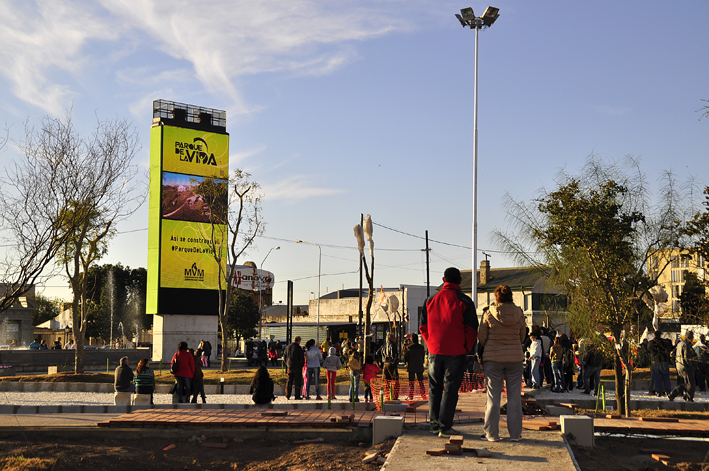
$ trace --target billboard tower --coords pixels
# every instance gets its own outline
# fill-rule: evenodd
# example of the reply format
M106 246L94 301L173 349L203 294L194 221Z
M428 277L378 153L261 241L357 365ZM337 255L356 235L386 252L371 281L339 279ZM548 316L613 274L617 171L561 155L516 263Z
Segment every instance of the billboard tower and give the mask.
M150 173L147 313L154 315L153 330L153 360L169 361L179 341L187 341L190 346L196 348L200 339L210 340L216 352L218 323L218 292L219 268L211 252L209 242L212 236L211 210L200 193L200 184L206 178L227 179L229 170L229 136L226 130L226 113L223 111L157 99L153 104L153 118L150 142ZM214 232L224 235L227 229L222 225ZM227 193L223 195L226 204Z

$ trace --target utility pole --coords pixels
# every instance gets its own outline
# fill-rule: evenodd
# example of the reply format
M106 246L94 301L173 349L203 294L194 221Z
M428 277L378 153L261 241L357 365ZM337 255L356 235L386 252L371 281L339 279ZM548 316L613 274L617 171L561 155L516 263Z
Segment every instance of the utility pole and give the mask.
M430 249L429 247L428 230L426 230L425 233L426 248L422 249L426 252L426 278L427 294L427 298L430 297L430 264L429 253Z

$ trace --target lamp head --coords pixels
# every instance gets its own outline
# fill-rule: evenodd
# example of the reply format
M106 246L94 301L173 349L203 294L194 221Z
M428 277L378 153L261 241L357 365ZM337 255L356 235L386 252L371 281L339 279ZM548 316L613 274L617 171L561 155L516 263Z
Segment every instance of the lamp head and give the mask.
M296 243L303 243L303 241L301 240L295 240Z
M483 14L481 18L483 19L484 25L488 27L492 25L496 20L499 16L499 8L488 6Z
M475 15L473 9L470 7L459 10L461 11L462 19L466 21L470 21L475 19Z
M272 249L274 250L280 250L280 246L277 246Z
M456 17L464 28L465 26L466 28L467 24L463 18L462 18L460 14L455 14Z

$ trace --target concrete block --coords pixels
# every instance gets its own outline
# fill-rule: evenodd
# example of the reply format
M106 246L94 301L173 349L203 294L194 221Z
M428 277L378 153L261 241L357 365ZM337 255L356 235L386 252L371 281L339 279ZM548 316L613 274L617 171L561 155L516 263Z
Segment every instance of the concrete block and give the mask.
M549 413L549 414L554 416L569 415L573 415L573 409L568 407L562 406L553 405L549 405L544 407Z
M151 394L135 394L133 397L133 405L150 405Z
M82 412L82 407L84 406L78 405L73 405L69 406L61 406L61 411L62 413L73 414L77 414Z
M55 414L59 412L59 406L57 405L42 405L38 406L38 413L41 414Z
M63 382L55 382L57 383L52 383L53 385L53 391L56 392L65 392L67 389L67 384L69 383Z
M594 425L593 418L587 416L565 415L560 416L561 424L561 430L562 434L572 434L576 442L579 446L591 447L595 445L594 434Z
M44 392L50 391L54 391L54 383L46 382L43 382L39 383L39 391Z
M131 399L132 393L128 392L115 392L114 395L114 404L118 406L129 406L131 403Z
M403 417L380 416L373 419L373 446L383 442L392 437L398 437L402 435L404 419Z
M389 404L385 403L383 406L383 411L386 412L406 412L408 405L409 404Z
M49 366L48 369L48 374L56 374L60 372L60 370L58 366Z

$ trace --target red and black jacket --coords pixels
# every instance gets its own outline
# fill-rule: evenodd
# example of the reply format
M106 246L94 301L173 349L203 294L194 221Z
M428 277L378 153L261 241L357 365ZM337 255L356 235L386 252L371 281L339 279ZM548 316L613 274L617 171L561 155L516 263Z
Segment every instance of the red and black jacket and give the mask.
M478 322L475 305L470 297L461 292L460 285L446 282L438 293L427 299L424 305L421 320L420 332L427 344L429 353L436 355L466 355L472 350L477 338Z

